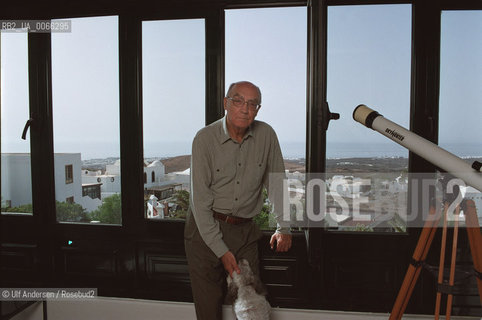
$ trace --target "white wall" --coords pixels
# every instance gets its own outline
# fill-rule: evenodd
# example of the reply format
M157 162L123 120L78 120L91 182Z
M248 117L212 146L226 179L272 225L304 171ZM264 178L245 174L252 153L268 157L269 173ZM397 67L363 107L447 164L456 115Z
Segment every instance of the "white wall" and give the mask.
M13 207L32 203L31 165L30 160L30 154L24 153L1 153L1 195L3 201L10 200Z
M83 196L81 200L81 201L78 202L86 211L90 213L91 212L95 210L100 206L102 205L102 200L97 198L93 199L89 197L91 196Z
M141 319L143 320L158 319L168 320L172 319L179 320L191 320L196 319L193 303L171 302L127 299L109 298L96 298L91 300L85 300L59 301L53 300L47 302L47 315L49 320L89 320L106 319L125 320ZM388 319L389 314L375 313L365 313L313 310L273 308L271 320L384 320ZM42 320L42 304L37 304L30 307L22 313L11 319L13 320ZM433 319L434 315L411 315L405 314L403 319L408 320L412 320ZM228 320L234 320L235 318L232 312L231 306L224 306L223 311L223 319ZM468 317L453 316L450 318L454 320L469 319L480 319L480 317Z
M117 160L114 164L110 165L106 165L106 175L120 175L120 160Z
M107 197L116 194L121 193L121 176L117 175L100 175L98 176L82 175L82 184L102 183L101 188L101 196L102 200Z
M159 186L161 186L163 182L165 179L165 168L163 164L159 161L157 160L152 163L148 166L144 168L144 172L147 177L145 185L144 183L144 188L149 188ZM152 172L156 173L155 174L155 179L153 183L152 179Z
M102 173L102 171L100 170L93 171L89 170L82 170L82 177L87 176L92 176L101 175Z
M2 176L2 196L4 200L12 200L12 206L17 206L32 203L31 191L32 187L31 182L31 170L30 155L25 153L2 154L2 166L1 170ZM56 201L65 202L68 197L74 197L74 201L80 201L82 197L81 161L81 157L80 153L56 153L54 156L54 163L55 167L54 172ZM73 182L69 184L65 184L65 165L73 165Z
M185 190L190 190L190 176L191 175L177 172L172 172L167 174L165 180L166 178L167 183L165 184L182 184L182 189Z
M81 153L57 153L54 155L55 177L55 186L56 200L60 202L65 202L67 198L74 196L74 202L80 203L82 198L82 190L81 167ZM66 185L65 172L65 165L73 165L73 182Z
M482 192L480 192L474 188L472 187L466 187L468 188L464 188L464 195L466 199L470 199L473 200L476 207L477 214L478 216L479 226L482 227Z
M149 188L154 186L158 186L159 177L157 172L155 170L155 168L149 167L144 167L144 172L146 175L146 183L144 183L144 188ZM152 172L154 172L155 174L155 180L156 181L152 182Z

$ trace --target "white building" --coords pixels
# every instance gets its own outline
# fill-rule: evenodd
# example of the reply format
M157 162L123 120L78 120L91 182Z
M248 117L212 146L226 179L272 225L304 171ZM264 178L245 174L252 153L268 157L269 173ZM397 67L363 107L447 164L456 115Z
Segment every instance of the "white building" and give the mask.
M187 170L181 171L168 173L165 178L168 183L173 184L181 184L183 190L190 190L190 168L185 169Z
M24 153L1 153L1 188L2 206L15 207L32 203L32 194L30 154Z
M3 204L11 207L15 207L32 203L32 190L30 154L24 153L2 153L1 158L1 169L2 175L1 179L2 193L2 200ZM83 196L82 191L81 164L81 153L54 153L54 160L55 199L60 202L64 202L77 203L81 205L89 212L97 208L101 203L101 199L93 199L88 196Z
M115 194L121 194L121 185L120 164L120 160L118 160L112 165L107 165L105 174L103 174L99 171L94 172L85 170L84 169L81 174L82 184L84 185L93 184L97 183L102 185L100 186L101 192L101 198L102 200Z
M160 160L156 160L149 164L145 163L144 168L144 189L148 188L161 186L165 180L165 167Z
M106 166L106 170L104 174L99 171L82 170L82 184L88 184L101 183L101 198L104 199L115 194L121 194L121 176L120 159L111 164ZM144 162L144 189L148 189L154 187L159 187L168 183L170 183L165 178L165 168L161 161L157 160L149 164Z
M95 210L102 204L102 200L112 195L121 193L121 180L120 159L113 164L107 166L104 175L100 170L94 171L82 170L81 153L76 153L54 153L55 196L57 201L75 203L79 204L88 212ZM1 182L2 198L2 204L11 207L16 207L32 203L32 191L30 154L24 153L4 153L1 160L2 172ZM160 190L169 187L173 189L179 184L189 187L189 170L172 174L168 176L165 173L165 168L161 161L157 160L149 164L145 162L144 171L144 189Z
M147 203L147 218L150 219L164 219L166 215L167 203L161 204L163 203L158 202L158 198L154 195L151 195Z
M462 195L465 199L469 199L474 201L476 208L478 218L479 226L480 227L482 227L482 192L481 192L474 188L469 186L465 187L460 187Z

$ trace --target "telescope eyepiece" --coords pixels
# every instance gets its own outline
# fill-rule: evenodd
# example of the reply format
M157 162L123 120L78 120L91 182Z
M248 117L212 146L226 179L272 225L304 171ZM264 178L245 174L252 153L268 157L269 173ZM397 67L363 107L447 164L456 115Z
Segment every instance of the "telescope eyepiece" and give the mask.
M377 112L362 104L359 104L355 109L353 113L353 117L355 121L359 122L369 128L373 129L372 126L374 119L381 115Z
M482 163L478 161L474 161L472 164L472 168L476 170L477 171L481 171L482 165Z

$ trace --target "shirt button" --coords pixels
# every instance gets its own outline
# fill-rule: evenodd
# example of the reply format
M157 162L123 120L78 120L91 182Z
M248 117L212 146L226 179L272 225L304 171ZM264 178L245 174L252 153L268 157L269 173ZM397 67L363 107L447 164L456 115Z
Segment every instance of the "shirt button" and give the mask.
M235 183L239 184L241 182L238 181Z
M241 166L241 163L238 163L239 166Z
M235 201L238 201L238 198L235 198Z

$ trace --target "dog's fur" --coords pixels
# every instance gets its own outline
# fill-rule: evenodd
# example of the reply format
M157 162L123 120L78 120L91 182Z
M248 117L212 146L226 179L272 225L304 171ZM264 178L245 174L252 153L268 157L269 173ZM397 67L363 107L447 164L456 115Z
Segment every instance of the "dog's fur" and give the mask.
M228 274L227 278L228 290L228 295L234 298L233 307L234 312L238 320L265 320L270 319L270 312L271 308L263 293L258 293L256 289L263 287L258 277L254 275L247 260L242 259L237 263L242 273L238 274L234 271L231 278Z

